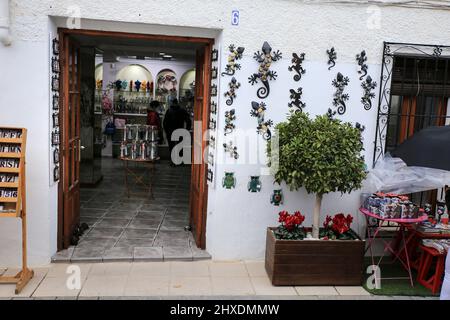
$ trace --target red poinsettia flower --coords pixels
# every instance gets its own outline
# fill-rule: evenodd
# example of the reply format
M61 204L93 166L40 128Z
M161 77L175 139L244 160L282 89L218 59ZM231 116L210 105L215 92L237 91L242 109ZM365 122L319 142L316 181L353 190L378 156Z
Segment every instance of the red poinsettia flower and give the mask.
M353 221L353 218L349 213L346 218L346 222L348 227L350 228L350 226Z
M305 219L305 217L298 211L291 215L286 211L281 211L279 214L279 222L287 229L285 230L291 231L295 228L301 225Z
M285 221L287 216L289 215L287 211L283 211L279 212L279 222L283 222Z
M330 223L332 220L331 216L327 215L323 224L323 226L326 230L328 228Z
M346 217L343 213L338 213L340 214L336 214L332 220L332 223L331 228L334 232L338 234L342 234L350 230L351 223L353 222L353 218L349 213Z

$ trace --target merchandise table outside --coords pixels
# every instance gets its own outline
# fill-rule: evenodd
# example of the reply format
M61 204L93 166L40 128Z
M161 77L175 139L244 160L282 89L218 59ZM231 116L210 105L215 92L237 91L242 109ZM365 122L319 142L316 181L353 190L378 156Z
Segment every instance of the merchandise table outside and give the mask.
M399 219L383 218L375 214L364 208L360 208L359 211L366 217L367 225L369 225L369 218L374 218L381 221L394 222L398 224L397 236L396 238L401 240L398 247L394 249L393 245L396 241L395 238L387 241L382 238L379 238L383 241L384 245L383 255L381 256L376 264L372 249L372 246L383 225L379 222L372 236L369 231L367 234L369 240L367 249L370 253L372 261L372 265L379 267L384 257L386 251L388 251L395 256L394 262L398 259L401 263L408 273L409 278L412 288L414 285L411 268L410 255L408 251L409 246L408 245L415 235L410 232L407 235L407 230L411 229L411 226L417 223L425 221L429 218L425 215L415 219ZM381 278L378 280L385 279L404 279L406 278ZM378 275L375 272L375 277Z
M128 199L132 193L130 191L130 185L128 179L128 175L134 178L134 185L140 185L147 189L151 199L154 199L153 192L153 186L154 166L155 162L159 160L159 157L152 160L146 159L135 159L120 157L119 159L123 161L124 165L125 175L125 184L127 192ZM149 181L148 185L144 180L144 175L139 175L137 172L130 168L129 162L133 162L137 165L141 163L148 165Z
M424 239L432 239L436 240L443 239L450 239L450 233L428 233L420 231L413 227L408 230L408 231L412 233L412 239L409 243L408 249L410 256L410 260L413 261L412 266L414 269L418 270L419 268L420 255L415 254L414 249L415 248L417 248Z

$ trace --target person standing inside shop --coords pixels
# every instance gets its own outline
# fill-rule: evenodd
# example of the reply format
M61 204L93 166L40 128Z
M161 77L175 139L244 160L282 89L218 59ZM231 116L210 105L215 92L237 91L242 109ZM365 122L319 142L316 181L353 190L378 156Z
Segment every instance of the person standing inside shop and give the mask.
M151 101L148 109L147 110L147 125L156 126L157 128L159 138L159 142L161 142L162 137L162 133L161 120L159 115L157 111L159 108L160 104L158 101L154 100L152 101Z
M171 104L170 108L167 111L164 117L163 124L164 130L166 134L169 146L170 156L172 153L172 151L176 144L178 144L178 141L172 141L172 135L175 130L184 128L187 130L191 130L191 119L187 111L180 106L177 99L174 99ZM171 158L172 164L171 162L172 167L174 164Z

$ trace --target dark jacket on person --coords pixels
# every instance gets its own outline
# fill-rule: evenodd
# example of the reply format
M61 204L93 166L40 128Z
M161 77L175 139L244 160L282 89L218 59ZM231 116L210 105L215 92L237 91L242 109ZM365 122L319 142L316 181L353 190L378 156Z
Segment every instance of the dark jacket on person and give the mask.
M191 130L191 119L189 113L178 105L173 105L166 111L163 122L163 126L167 136L170 136L172 132L176 130L176 129L185 128L185 124L187 130Z

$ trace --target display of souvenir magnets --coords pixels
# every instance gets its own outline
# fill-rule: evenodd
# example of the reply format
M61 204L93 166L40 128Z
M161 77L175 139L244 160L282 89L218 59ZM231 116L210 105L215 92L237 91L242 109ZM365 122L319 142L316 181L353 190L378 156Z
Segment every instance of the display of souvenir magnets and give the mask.
M211 53L211 59L213 62L218 60L218 51L217 49L213 49Z
M275 189L272 194L270 200L271 204L278 206L283 203L283 194L281 189Z
M260 192L261 190L261 186L260 177L258 176L251 176L247 186L249 192Z
M59 91L59 76L55 75L52 78L51 86L52 90L52 91L57 92Z
M55 37L52 41L52 47L53 55L59 55L59 42Z
M208 155L208 164L212 165L213 167L214 163L214 154L210 152Z
M52 145L59 145L60 143L60 136L59 131L54 131L56 132L52 132L52 136L51 141Z
M212 114L216 114L217 112L217 105L213 100L210 105L210 110Z
M218 85L213 84L211 87L210 92L211 96L217 96L217 91L218 93L217 86Z
M216 140L214 136L211 136L209 140L209 146L213 149L215 149L216 145Z
M52 104L53 110L57 111L58 109L59 111L59 95L55 93L53 96L52 100Z
M213 182L213 177L214 175L212 170L210 169L208 169L207 178L207 179L209 182Z
M209 129L214 130L216 129L216 120L214 119L210 119L209 128Z
M59 148L55 148L53 152L53 158L54 164L58 164L60 160L59 159L60 155L59 152Z
M55 182L60 180L60 173L59 166L55 166L53 174L54 180Z
M223 178L222 182L222 186L227 189L235 188L236 184L236 180L234 176L234 172L225 172L225 176Z
M53 128L59 127L59 113L53 113L52 116L53 124Z
M211 78L213 79L217 79L218 75L218 72L217 67L213 67L211 70Z
M60 71L59 59L56 57L52 57L52 72L55 73L59 73Z

